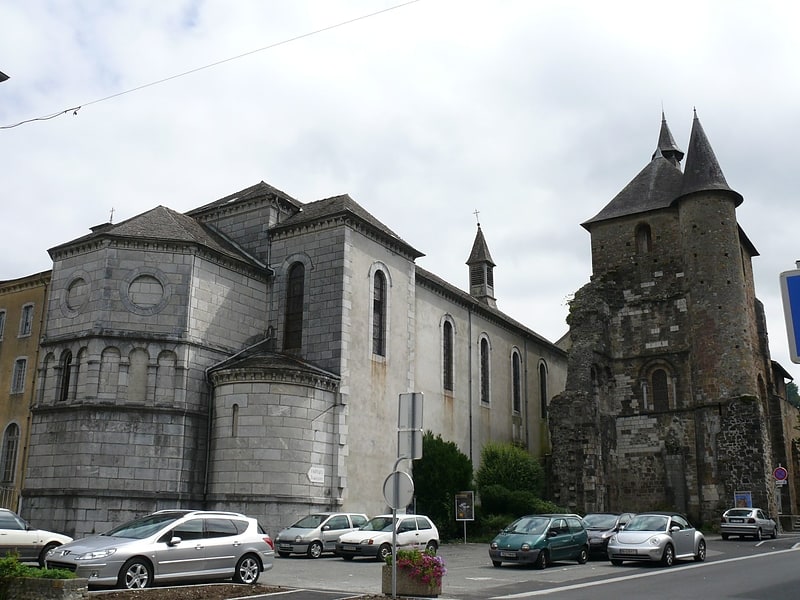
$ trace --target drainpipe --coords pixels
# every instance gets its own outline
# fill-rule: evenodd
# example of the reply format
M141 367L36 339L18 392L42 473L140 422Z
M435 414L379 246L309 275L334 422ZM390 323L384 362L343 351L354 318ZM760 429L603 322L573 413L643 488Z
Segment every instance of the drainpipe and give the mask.
M472 309L468 306L468 371L469 375L468 396L468 404L469 408L468 412L469 448L469 456L474 465L473 446L473 379L472 356Z

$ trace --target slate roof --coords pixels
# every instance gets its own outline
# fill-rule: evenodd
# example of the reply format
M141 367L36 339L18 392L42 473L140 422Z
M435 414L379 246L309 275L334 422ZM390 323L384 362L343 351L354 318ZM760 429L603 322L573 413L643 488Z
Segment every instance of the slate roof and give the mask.
M293 198L284 192L262 181L258 183L192 210L185 213L191 216L238 201L243 201L261 196L265 197L270 196L274 196L299 209L302 205L301 202Z
M289 230L304 225L340 216L349 216L356 219L371 229L380 236L400 246L413 258L418 258L425 255L418 251L353 200L349 195L344 194L313 202L303 205L301 211L271 228L271 231Z
M680 170L679 164L684 154L676 145L662 112L662 121L657 148L650 162L598 214L581 225L588 230L591 224L611 219L667 208L686 195L703 191L724 191L734 195L737 207L742 201L742 197L728 186L714 153L695 112L684 172Z
M478 223L478 228L471 252L466 262L467 265L486 262L492 266L496 266L490 254L486 241L479 224Z
M242 250L209 228L199 223L193 218L163 206L159 206L117 224L108 223L94 228L92 233L50 249L51 255L63 248L100 238L135 239L192 244L205 247L220 254L260 267L264 267Z

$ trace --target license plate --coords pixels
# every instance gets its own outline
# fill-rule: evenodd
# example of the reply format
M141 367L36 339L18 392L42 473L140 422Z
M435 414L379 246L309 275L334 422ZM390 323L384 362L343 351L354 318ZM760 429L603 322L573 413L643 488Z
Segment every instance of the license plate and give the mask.
M634 549L622 548L623 549L619 549L619 553L621 554L632 555L636 555L638 550Z
M516 557L516 553L514 552L506 552L504 551L500 553L501 557L509 557L514 558Z
M289 545L280 545L278 546L279 550L287 550L287 551L291 550L292 547Z
M729 520L733 523L742 523L743 521L743 519L742 519L733 518Z

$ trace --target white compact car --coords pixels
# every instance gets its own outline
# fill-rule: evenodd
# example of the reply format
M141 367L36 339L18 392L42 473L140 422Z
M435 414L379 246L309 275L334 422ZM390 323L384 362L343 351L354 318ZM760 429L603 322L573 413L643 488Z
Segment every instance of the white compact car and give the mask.
M37 562L40 566L44 566L46 554L52 549L72 541L72 538L62 534L34 528L15 513L7 509L0 509L0 557L9 554L16 554L21 562Z
M382 561L392 553L393 524L393 515L380 515L372 518L363 526L357 530L341 535L335 547L334 553L346 560L351 560L356 556L365 556L374 558ZM436 551L439 544L439 536L437 528L428 517L421 515L397 515L395 524L396 530L396 544L398 550L414 549Z

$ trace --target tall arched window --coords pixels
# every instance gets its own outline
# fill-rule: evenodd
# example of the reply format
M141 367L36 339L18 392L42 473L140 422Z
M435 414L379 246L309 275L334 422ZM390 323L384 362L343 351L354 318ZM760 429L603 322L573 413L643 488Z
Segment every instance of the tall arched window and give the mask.
M2 450L2 484L8 484L13 483L15 479L16 465L17 455L20 435L19 426L15 423L10 423L6 429L4 434Z
M292 350L299 351L302 346L304 287L305 268L302 263L298 262L292 265L288 271L285 320L284 331L284 350Z
M546 363L539 363L539 376L540 398L540 414L543 419L547 417L548 390L547 371ZM596 383L596 376L592 378ZM591 370L594 374L594 369Z
M652 382L652 391L654 410L659 411L668 410L669 406L669 400L668 379L666 371L663 369L656 369L652 374L651 378Z
M238 437L239 411L239 404L232 404L231 421L231 437Z
M443 388L448 391L453 391L454 387L454 382L453 331L453 327L451 321L444 321L442 330L443 372Z
M381 356L386 356L386 278L382 271L376 271L374 276L373 291L372 353Z
M63 353L60 365L60 382L58 396L58 401L65 402L69 399L72 364L72 352L68 350Z
M490 404L490 349L488 340L486 338L482 338L479 345L480 351L480 400L482 404Z
M635 234L636 240L636 249L639 254L650 252L652 248L651 227L646 224L641 224L637 226Z
M519 353L515 349L512 353L512 408L513 412L519 414L521 411L521 362Z

